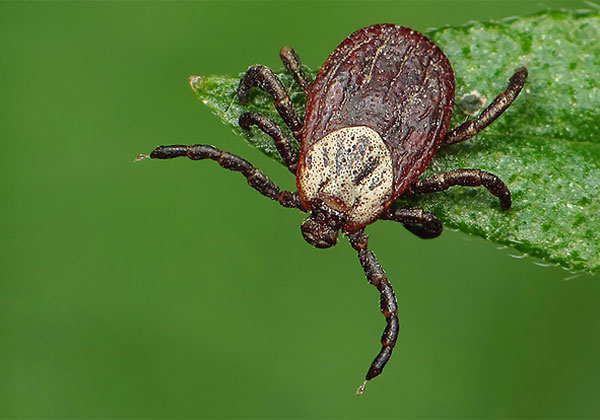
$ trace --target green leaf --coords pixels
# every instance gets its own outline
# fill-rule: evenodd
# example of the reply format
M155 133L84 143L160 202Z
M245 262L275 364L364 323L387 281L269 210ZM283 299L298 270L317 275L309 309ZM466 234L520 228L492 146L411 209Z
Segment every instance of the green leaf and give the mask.
M507 212L500 212L497 200L483 189L455 187L448 191L416 197L400 197L398 204L404 206L421 206L439 216L446 226L488 239L569 269L600 273L600 64L600 14L589 11L575 12L549 11L526 17L514 18L495 23L471 23L465 26L438 29L426 33L447 55L453 67L456 80L456 98L452 126L459 124L481 109L477 100L483 98L487 104L506 87L509 77L520 65L529 68L529 78L521 95L500 118L472 139L440 150L423 176L459 168L480 168L496 174L508 184L513 196L513 208ZM242 106L234 99L239 77L213 76L195 76L189 79L193 90L214 113L252 144L268 155L279 160L271 139L256 129L247 133L238 128L237 119L242 112L253 111L263 113L285 127L268 96L258 89L253 89L248 106ZM301 115L304 107L304 97L288 75L281 71L280 76ZM307 73L314 77L315 72L306 67Z

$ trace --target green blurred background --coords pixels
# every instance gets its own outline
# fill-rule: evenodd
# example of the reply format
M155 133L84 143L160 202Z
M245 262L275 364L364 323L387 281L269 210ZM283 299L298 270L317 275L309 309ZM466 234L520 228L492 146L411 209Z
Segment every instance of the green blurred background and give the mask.
M559 268L538 266L529 258L511 258L511 251L448 229L435 241L421 241L396 224L380 222L369 227L370 244L386 269L398 295L402 328L398 346L383 375L370 383L363 398L353 395L378 347L384 325L375 288L367 285L353 250L343 241L331 250L313 250L300 236L301 213L279 207L249 188L241 176L220 169L214 162L170 161L131 163L134 156L161 144L209 143L246 157L288 190L295 184L284 168L246 145L205 108L188 89L189 74L237 74L256 62L279 68L278 49L285 44L294 46L305 63L316 68L342 39L357 28L377 22L393 22L419 30L536 12L547 7L584 8L583 2L542 1L285 2L0 2L0 105L2 228L0 299L0 417L33 418L113 417L316 418L479 418L600 417L600 284L597 277L571 274Z

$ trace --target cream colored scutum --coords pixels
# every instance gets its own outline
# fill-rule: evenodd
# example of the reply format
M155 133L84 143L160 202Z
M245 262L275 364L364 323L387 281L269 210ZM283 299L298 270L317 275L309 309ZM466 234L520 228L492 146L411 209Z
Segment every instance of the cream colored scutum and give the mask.
M330 207L344 213L347 218L345 226L361 226L374 220L384 208L384 204L392 194L393 175L391 154L379 134L368 126L356 126L343 128L330 133L312 145L305 155L305 159L299 174L299 183L305 199L309 202L319 198Z

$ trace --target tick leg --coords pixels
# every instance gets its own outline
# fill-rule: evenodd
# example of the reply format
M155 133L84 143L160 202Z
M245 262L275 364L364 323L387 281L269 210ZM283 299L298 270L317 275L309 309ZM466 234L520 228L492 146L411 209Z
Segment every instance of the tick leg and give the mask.
M246 104L249 90L252 86L257 86L264 90L273 97L275 107L282 118L291 130L296 139L300 139L302 125L292 105L292 102L281 82L269 67L261 65L254 65L249 68L240 81L237 92L237 96L240 103Z
M428 239L438 237L442 232L443 226L440 220L432 213L426 211L421 208L398 208L393 210L387 209L385 213L381 216L381 219L390 220L403 223L404 227L412 233L423 239Z
M290 171L295 174L296 171L298 158L296 153L292 148L287 137L281 128L270 119L262 114L252 112L248 112L241 115L239 119L239 124L242 129L249 130L252 125L256 125L259 129L268 135L273 138L275 147L276 147L282 159Z
M168 146L160 146L156 148L148 155L139 155L135 160L137 161L145 158L160 159L169 159L179 157L187 157L193 160L211 159L217 162L223 168L238 172L245 176L249 185L265 196L280 203L283 207L296 208L306 211L303 207L297 194L287 191L283 191L261 171L239 156L221 150L209 145L172 145Z
M390 358L398 336L399 328L399 323L397 313L397 302L391 284L388 282L386 274L373 253L367 249L367 242L368 238L362 230L347 233L351 245L358 253L359 260L369 283L376 287L380 293L380 309L386 320L387 325L382 335L381 340L382 347L379 353L373 361L366 375L365 380L356 392L359 395L363 393L367 382L381 373L384 367Z
M499 198L501 210L505 211L509 209L511 205L511 195L509 190L505 183L498 177L488 172L477 169L458 169L452 171L441 173L427 179L417 181L408 188L407 193L418 194L422 194L446 190L453 186L483 186L489 190L491 194Z
M523 67L517 70L510 79L508 86L504 92L499 94L491 103L488 107L483 110L477 119L468 121L448 132L442 142L442 146L453 144L469 138L473 136L485 128L501 115L511 104L521 91L528 75L527 69Z
M294 49L288 46L283 46L280 51L280 57L284 65L288 71L294 78L298 84L302 89L305 95L307 95L311 85L311 82L307 78L301 67L300 60Z

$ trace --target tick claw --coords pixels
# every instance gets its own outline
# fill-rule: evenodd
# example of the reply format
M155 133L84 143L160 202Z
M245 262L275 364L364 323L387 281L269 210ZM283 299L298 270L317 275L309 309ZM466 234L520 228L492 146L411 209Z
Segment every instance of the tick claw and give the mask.
M134 162L137 162L150 157L149 156L149 155L144 154L140 154L135 157Z
M364 393L367 382L367 380L365 380L357 389L355 393L358 396L362 395Z

